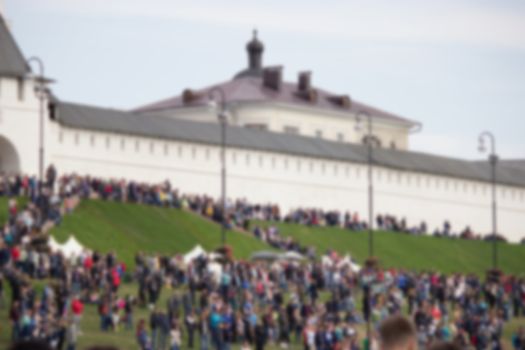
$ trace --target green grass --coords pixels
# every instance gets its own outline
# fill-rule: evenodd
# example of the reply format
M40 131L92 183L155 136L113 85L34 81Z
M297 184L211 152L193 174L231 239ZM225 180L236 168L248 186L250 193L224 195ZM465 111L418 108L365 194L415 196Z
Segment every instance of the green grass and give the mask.
M374 255L379 257L382 266L420 270L431 270L452 273L456 272L484 274L487 269L491 268L492 258L492 249L491 244L483 241L470 241L455 239L438 238L426 236L414 236L389 232L379 232L374 232ZM366 259L368 252L368 237L367 232L354 232L338 228L326 227L308 227L303 225L283 223L277 223L276 225L284 236L290 236L307 246L315 246L318 254L323 254L329 249L333 249L342 254L350 253L360 264ZM514 244L498 243L499 259L499 266L504 272L521 275L525 273L525 246ZM265 227L269 224L260 222L256 223Z
M52 229L51 233L59 242L63 242L72 234L85 246L102 252L115 251L119 260L123 261L129 266L133 266L134 256L139 251L166 254L185 253L199 243L207 251L217 248L221 244L220 226L193 213L178 209L157 207L135 204L126 204L96 200L84 200L70 215L66 215L61 225ZM226 238L227 244L232 247L236 258L247 258L253 251L269 249L267 245L248 235L228 230Z

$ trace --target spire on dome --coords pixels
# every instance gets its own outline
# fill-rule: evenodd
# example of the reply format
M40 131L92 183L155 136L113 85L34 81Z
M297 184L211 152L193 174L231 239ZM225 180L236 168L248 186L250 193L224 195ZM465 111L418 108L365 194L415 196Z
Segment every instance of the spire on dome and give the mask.
M262 76L263 65L262 62L262 55L264 50L264 46L262 42L258 39L258 33L257 29L253 29L253 38L246 44L246 48L248 55L248 67L245 69L237 73L234 77L234 79L238 78L249 77L258 77Z
M246 48L248 52L248 64L249 62L248 68L251 70L258 70L262 69L262 54L264 50L264 46L262 42L258 40L257 35L257 29L253 29L253 37L251 41L247 43Z

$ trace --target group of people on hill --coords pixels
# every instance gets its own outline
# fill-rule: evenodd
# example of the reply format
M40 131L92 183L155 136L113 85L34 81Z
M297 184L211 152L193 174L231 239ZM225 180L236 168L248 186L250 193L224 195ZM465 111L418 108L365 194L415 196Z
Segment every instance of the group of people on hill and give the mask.
M95 196L108 200L135 202L152 205L185 208L189 209L218 222L222 222L222 207L221 202L209 196L182 194L167 181L157 184L149 184L134 181L103 179L87 176L72 175L62 175L58 180L59 192L64 195L73 191L84 197ZM332 226L345 228L354 231L361 231L368 229L368 221L362 219L357 212L308 208L301 208L290 210L289 214L283 215L278 205L274 204L256 204L250 203L246 200L228 200L226 201L225 224L230 227L234 226L248 229L250 220L277 221L292 222L312 226ZM375 225L377 229L409 234L420 235L429 234L427 224L424 220L420 224L410 226L405 219L386 214L378 214L375 218ZM466 239L493 239L491 235L484 236L474 233L468 226L459 232L453 230L449 222L445 219L442 228L437 228L431 233L437 237L448 237ZM497 239L504 240L504 236L498 235Z
M36 178L24 177L0 177L0 195L9 197L6 222L0 226L0 306L5 307L5 286L10 285L11 299L7 305L12 341L40 340L57 349L74 349L80 329L80 325L85 303L111 304L111 310L106 313L110 315L115 306L122 310L122 300L116 295L127 266L117 261L113 253L101 254L94 252L86 252L74 259L70 259L59 252L50 251L47 242L46 227L60 224L62 216L72 210L71 197L73 192L64 193L55 191L56 171L51 166L47 171L45 180L39 183ZM38 287L32 282L36 280L50 281ZM17 200L17 195L28 199Z
M273 226L253 233L278 248L303 252L309 259L303 262L282 261L260 262L235 260L228 251L221 255L219 263L204 254L186 263L182 256L136 254L134 271L130 271L113 253L86 252L71 259L43 248L42 228L50 222L60 224L61 216L71 210L69 201L73 196L85 197L98 196L104 199L188 208L220 222L220 206L208 197L180 195L169 183L153 186L129 182L108 182L93 178L72 176L57 177L55 170L49 170L43 185L24 177L0 177L0 194L10 196L25 195L30 199L23 208L12 198L9 202L7 221L0 231L0 296L2 301L4 285L9 283L12 293L8 306L13 340L40 339L56 349L75 349L85 305L96 305L102 331L134 328L137 342L143 350L194 348L224 350L237 343L243 349L266 349L271 343L285 348L298 343L306 349L327 350L355 350L364 348L361 329L370 320L373 332L379 334L372 343L381 340L381 325L392 316L407 314L411 321L418 347L425 349L440 341L452 342L461 348L502 349L503 325L511 318L525 316L525 280L509 276L496 280L483 280L473 275L446 275L438 273L364 267L357 272L334 252L327 252L328 261L317 262L314 250L282 237ZM254 206L240 200L228 207L229 224L242 226L248 219L283 220L277 206ZM122 295L120 286L126 278L137 282L137 295ZM520 328L512 339L516 350L525 344L525 332ZM134 311L138 306L150 309L150 319L135 319ZM326 215L303 210L299 218L318 216L326 219ZM33 279L46 279L46 283L37 289ZM383 226L396 225L392 219L383 218ZM328 224L321 221L308 223L312 225ZM331 213L330 225L337 215Z

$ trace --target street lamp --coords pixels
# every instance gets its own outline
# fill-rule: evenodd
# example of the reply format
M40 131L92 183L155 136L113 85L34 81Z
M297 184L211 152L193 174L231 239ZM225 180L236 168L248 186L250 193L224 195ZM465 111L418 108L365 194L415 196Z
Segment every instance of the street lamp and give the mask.
M480 134L478 139L479 145L478 150L483 153L486 151L485 142L486 138L490 140L490 145L491 147L489 157L488 157L491 168L492 197L492 267L495 272L497 268L497 215L496 190L496 167L498 160L495 150L496 145L494 136L491 132L485 131Z
M221 130L221 203L221 242L224 247L226 240L226 175L227 177L226 168L226 130L228 115L226 107L226 99L224 91L220 87L216 87L208 92L209 105L217 114L217 116ZM217 102L217 95L219 101Z
M356 131L361 131L362 117L366 117L367 129L367 133L364 140L367 147L368 184L368 258L365 264L367 271L371 270L372 276L367 272L366 280L363 286L366 300L366 304L364 303L368 311L367 320L367 346L369 350L371 347L371 328L372 300L371 289L375 279L377 261L373 257L374 250L373 245L373 195L373 169L372 165L373 161L373 145L378 142L373 135L373 128L371 116L367 111L360 111L356 116Z
M367 147L368 188L368 257L370 260L373 256L374 251L373 244L373 200L373 169L372 165L373 161L373 149L374 143L377 143L373 135L373 129L371 117L369 113L364 111L360 111L356 116L356 125L355 127L356 131L361 131L362 117L363 115L366 119L367 127L367 133L364 140Z
M39 70L39 86L37 90L40 104L39 109L39 148L38 152L39 166L38 173L39 171L39 182L41 187L44 181L43 177L44 169L44 111L45 89L45 83L44 66L43 61L38 57L34 56L27 59L27 64L29 65L33 62L37 63Z

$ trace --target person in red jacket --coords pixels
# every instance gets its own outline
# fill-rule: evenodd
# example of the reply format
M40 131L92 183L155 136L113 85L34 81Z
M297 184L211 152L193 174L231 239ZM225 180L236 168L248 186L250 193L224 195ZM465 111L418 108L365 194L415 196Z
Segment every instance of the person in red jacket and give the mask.
M113 268L112 273L112 282L113 292L117 292L120 285L121 280L118 272L116 268Z
M84 307L83 303L82 302L78 297L79 296L76 296L72 299L71 304L71 309L73 316L73 323L76 328L77 332L81 331L80 330L80 321L83 313Z
M18 246L13 246L11 249L11 258L15 264L20 258L20 248L19 250Z

